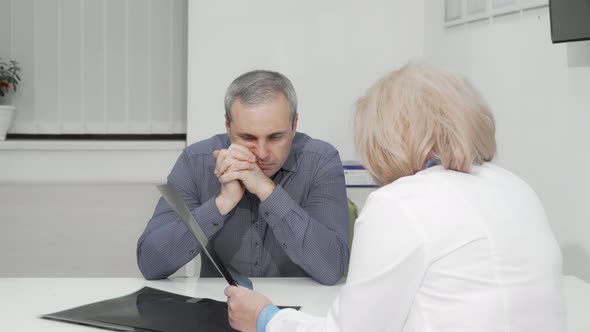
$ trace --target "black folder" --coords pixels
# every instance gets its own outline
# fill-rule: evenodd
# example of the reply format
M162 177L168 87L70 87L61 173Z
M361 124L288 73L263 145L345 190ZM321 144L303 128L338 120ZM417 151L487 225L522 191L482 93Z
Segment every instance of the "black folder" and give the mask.
M94 303L67 310L41 316L41 318L98 327L116 331L136 331L187 332L217 332L236 331L229 326L227 311L227 303L206 298L193 298L156 289L145 287L130 295ZM298 310L300 307L290 307Z

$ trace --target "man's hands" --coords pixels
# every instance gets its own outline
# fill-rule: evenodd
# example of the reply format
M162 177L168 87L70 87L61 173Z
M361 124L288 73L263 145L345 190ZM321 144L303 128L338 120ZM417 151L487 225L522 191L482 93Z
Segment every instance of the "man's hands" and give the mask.
M224 294L227 296L228 312L229 322L232 328L241 331L251 332L256 332L256 324L258 316L265 306L273 303L267 298L261 294L242 287L230 286L225 288Z
M225 215L233 209L241 199L245 190L243 184L238 181L229 181L225 182L221 182L221 189L215 200L216 205L221 214ZM232 153L227 149L213 151L213 155L216 160L215 176L219 177L224 172L231 166L233 160L238 160L233 156L237 157L239 152L240 151ZM241 154L241 159L251 160L255 160L252 158Z
M233 144L227 149L217 150L212 153L216 161L216 165L215 172L221 184L221 189L215 201L217 207L222 215L229 213L238 203L241 199L246 189L257 196L263 201L271 194L275 187L274 182L266 176L257 164L255 155L245 147L237 144Z

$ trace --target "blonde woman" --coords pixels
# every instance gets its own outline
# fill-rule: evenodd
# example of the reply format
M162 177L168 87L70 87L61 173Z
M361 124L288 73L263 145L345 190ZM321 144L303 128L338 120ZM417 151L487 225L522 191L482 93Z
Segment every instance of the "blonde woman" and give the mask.
M542 205L533 190L520 178L491 162L496 150L494 118L488 107L470 84L460 75L421 64L410 64L379 79L357 103L355 137L357 149L364 165L383 186L370 195L356 223L348 277L326 318L313 317L291 309L279 310L262 294L232 286L227 288L230 324L237 329L245 331L398 331L432 332L453 331L485 332L492 331L565 332L565 311L562 298L560 250L548 224Z

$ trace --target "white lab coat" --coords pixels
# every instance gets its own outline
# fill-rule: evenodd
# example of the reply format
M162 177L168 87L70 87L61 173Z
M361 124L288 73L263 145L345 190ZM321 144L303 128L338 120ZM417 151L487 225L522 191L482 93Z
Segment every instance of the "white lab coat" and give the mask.
M534 191L518 177L490 162L480 166L474 166L470 174L446 170L441 166L431 167L412 176L402 178L372 193L356 222L348 278L325 318L314 317L291 309L282 310L271 319L265 331L356 331L469 332L565 332L565 307L563 298L560 250L551 231L542 206Z

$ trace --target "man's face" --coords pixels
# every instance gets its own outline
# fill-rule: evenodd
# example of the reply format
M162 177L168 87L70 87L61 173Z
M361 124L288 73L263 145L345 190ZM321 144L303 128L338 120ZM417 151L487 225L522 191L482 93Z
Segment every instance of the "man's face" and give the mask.
M270 177L277 173L288 158L291 148L292 142L296 132L297 117L292 123L290 117L290 109L288 99L282 94L277 94L276 97L261 105L249 106L242 104L238 98L231 107L231 115L232 119L231 123L226 120L226 129L232 143L239 144L245 146L256 156L258 165L262 170L266 176Z

